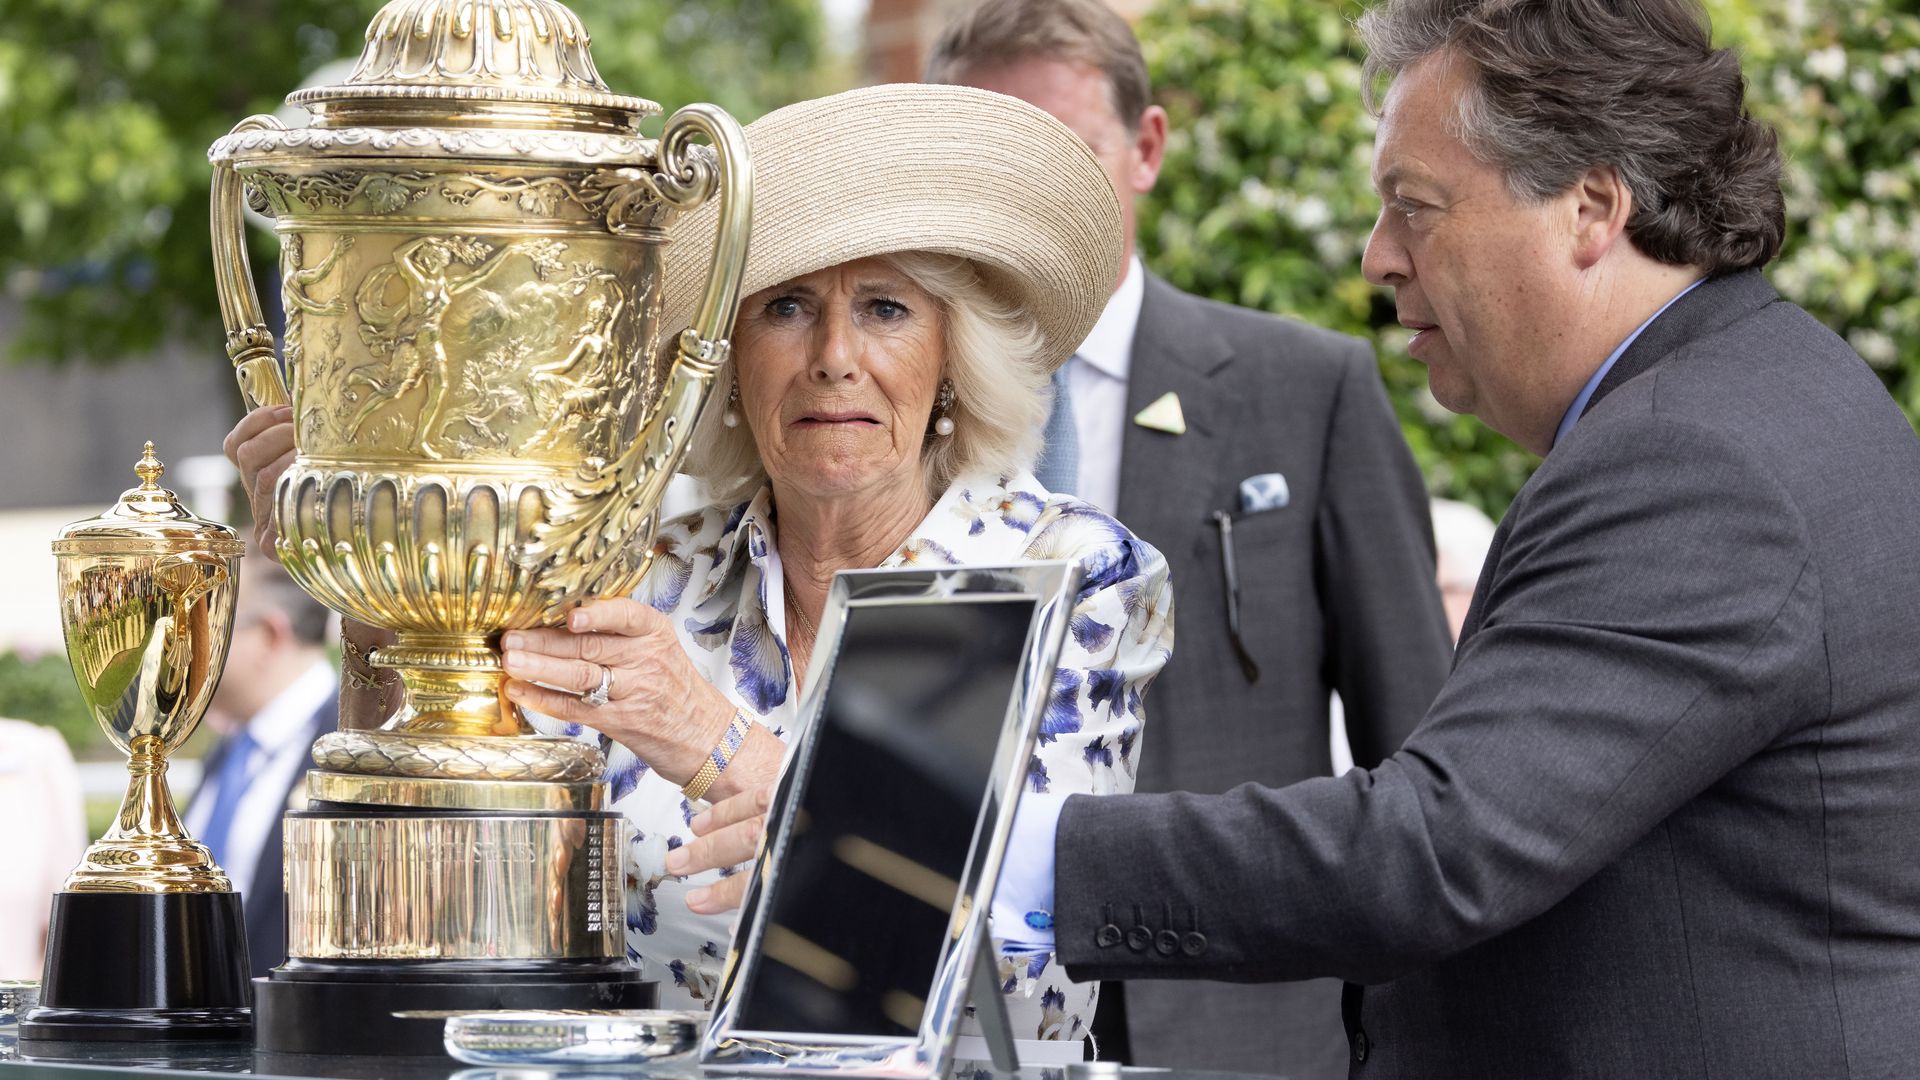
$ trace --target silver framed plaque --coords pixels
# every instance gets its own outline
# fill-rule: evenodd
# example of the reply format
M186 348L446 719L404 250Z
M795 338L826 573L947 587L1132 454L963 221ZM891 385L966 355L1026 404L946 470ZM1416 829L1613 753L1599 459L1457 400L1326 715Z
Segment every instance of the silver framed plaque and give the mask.
M946 1071L972 987L987 1039L1009 1047L986 928L992 895L1082 577L1077 563L1039 562L1008 566L841 572L830 590L801 706L805 724L775 794L702 1049L701 1064L730 1071L932 1078Z

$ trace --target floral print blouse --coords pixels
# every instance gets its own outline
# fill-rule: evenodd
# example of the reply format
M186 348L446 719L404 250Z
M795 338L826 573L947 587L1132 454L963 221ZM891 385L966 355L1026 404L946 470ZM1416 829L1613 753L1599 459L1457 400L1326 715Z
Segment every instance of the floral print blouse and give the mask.
M990 565L1057 559L1078 559L1085 573L1026 781L1035 792L1125 794L1134 787L1143 722L1142 696L1170 654L1173 641L1172 596L1166 564L1159 553L1109 516L1071 496L1051 495L1029 474L1014 477L970 476L955 482L913 533L881 566ZM798 702L788 650L782 570L774 534L770 487L743 504L705 508L661 525L655 544L655 559L635 596L669 615L694 666L750 717L784 740L798 727ZM677 785L650 772L626 747L578 726L535 716L537 728L598 743L606 753L610 803L634 825L624 858L628 955L660 986L662 1008L708 1008L731 938L732 915L700 916L686 908L685 893L732 870L678 878L664 872L665 855L691 837L689 823L702 804L690 805ZM1017 1038L1076 1039L1085 1037L1096 1006L1097 983L1071 983L1051 953L1000 958L1003 986Z

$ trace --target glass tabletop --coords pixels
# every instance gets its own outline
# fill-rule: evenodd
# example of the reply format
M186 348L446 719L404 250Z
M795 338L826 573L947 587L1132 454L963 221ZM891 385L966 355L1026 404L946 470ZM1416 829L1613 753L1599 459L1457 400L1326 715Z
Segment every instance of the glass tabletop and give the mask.
M673 1059L645 1064L568 1067L468 1067L445 1056L416 1057L278 1054L259 1051L245 1043L32 1042L22 1048L11 1029L0 1027L0 1080L106 1080L110 1077L171 1076L217 1073L318 1080L659 1080L698 1080L727 1074L706 1072L690 1059ZM1277 1080L1281 1078L1195 1070L1122 1067L1106 1063L1023 1067L1018 1080ZM950 1080L985 1080L994 1074L985 1063L959 1062L949 1074Z

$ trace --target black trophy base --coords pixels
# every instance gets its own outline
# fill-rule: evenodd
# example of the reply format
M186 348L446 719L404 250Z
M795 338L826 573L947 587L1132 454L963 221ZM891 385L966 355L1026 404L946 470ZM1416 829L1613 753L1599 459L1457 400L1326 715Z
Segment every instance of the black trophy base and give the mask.
M240 895L236 893L63 892L54 894L40 1006L24 1014L18 1028L23 1045L37 1040L63 1042L185 1040L204 1041L247 1040L251 1031L249 967Z
M444 1056L445 1013L495 1010L640 1009L655 1007L658 989L622 958L605 961L493 962L479 961L290 961L254 982L256 1049L264 1054Z

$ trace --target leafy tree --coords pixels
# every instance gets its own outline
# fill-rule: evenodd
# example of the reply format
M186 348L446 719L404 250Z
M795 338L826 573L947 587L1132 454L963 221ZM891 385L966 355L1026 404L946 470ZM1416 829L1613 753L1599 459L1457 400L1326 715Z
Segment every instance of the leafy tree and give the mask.
M25 301L26 316L11 340L14 357L119 359L144 353L172 333L191 333L217 344L218 306L211 275L206 148L244 115L273 111L309 71L355 53L379 0L280 0L242 3L194 0L0 0L0 278ZM715 100L744 118L812 91L822 23L814 0L575 0L571 5L593 33L595 63L613 90L650 97L671 108L695 100ZM276 260L272 237L253 237L256 266Z
M1386 384L1431 489L1501 513L1533 468L1533 458L1474 419L1448 414L1427 392L1424 369L1405 354L1407 334L1395 324L1391 294L1368 285L1360 275L1360 255L1378 209L1369 178L1374 123L1361 106L1361 50L1349 23L1361 7L1318 0L1162 0L1138 26L1157 91L1173 122L1166 167L1141 220L1146 260L1178 286L1219 299L1288 314L1375 340ZM1909 415L1920 415L1920 165L1920 0L1709 0L1718 41L1742 47L1754 110L1779 126L1787 154L1790 231L1786 256L1771 272L1780 289L1844 334L1880 370Z

